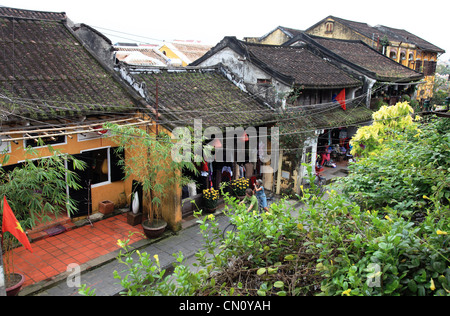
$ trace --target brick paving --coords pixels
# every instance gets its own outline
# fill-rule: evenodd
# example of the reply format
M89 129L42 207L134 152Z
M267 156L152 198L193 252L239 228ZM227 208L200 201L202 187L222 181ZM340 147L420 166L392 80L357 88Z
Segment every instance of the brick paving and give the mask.
M131 243L147 238L142 233L141 225L131 226L127 223L127 219L126 214L120 214L115 216L96 222L91 226L89 224L54 236L38 240L31 243L33 249L32 253L23 247L19 247L13 250L14 254L14 263L15 271L24 274L26 278L23 288L25 288L36 283L44 281L49 281L62 273L65 273L69 264L74 263L80 265L84 264L92 260L115 251L120 248L117 244L117 239L123 239L130 238ZM139 232L129 237L130 232Z

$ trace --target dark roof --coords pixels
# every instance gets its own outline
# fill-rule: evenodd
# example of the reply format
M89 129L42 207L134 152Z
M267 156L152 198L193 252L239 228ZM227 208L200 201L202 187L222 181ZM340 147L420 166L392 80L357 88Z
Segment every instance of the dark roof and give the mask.
M428 51L439 53L444 53L446 51L429 42L405 30L401 29L397 29L384 26L378 25L374 27L379 30L383 34L380 38L386 35L389 40L395 40L399 42L407 43L411 43L415 45L419 48L423 50Z
M0 16L7 17L27 18L32 19L45 20L62 21L67 19L66 12L57 13L59 12L52 12L38 11L19 9L7 7L0 7Z
M65 118L95 114L118 113L126 112L135 108L136 101L119 82L116 75L109 71L95 58L87 51L65 23L61 20L39 20L24 18L15 18L0 16L0 24L2 31L0 38L0 109L3 121L6 117L10 121L21 121L25 119L38 120Z
M396 62L372 48L363 42L359 41L332 39L324 38L315 36L307 35L302 38L308 37L318 44L351 63L367 70L375 75L377 80L392 81L408 81L417 80L423 78L423 74L411 69Z
M152 99L156 99L156 80L158 84L158 104L159 112L164 118L162 124L165 120L180 126L193 125L193 119L201 119L204 126L212 125L220 127L225 126L256 126L264 121L272 119L273 110L264 104L254 96L242 90L225 77L224 71L218 68L197 68L187 67L179 68L175 71L172 69L152 67L138 67L130 72L137 82L144 82L148 93Z
M327 19L330 18L348 27L370 39L376 39L379 37L380 39L386 35L390 41L396 41L406 43L410 43L415 45L419 48L423 50L435 52L443 53L446 51L409 32L405 30L400 29L396 29L384 26L379 25L375 26L371 26L366 23L358 22L347 20L333 16L328 16L328 17L317 23L311 27L306 30L306 32L320 24Z
M357 126L361 124L372 120L373 111L365 106L357 102L353 103L347 103L347 107L344 111L339 104L324 106L315 106L313 113L309 107L302 107L294 108L282 115L279 122L275 125L280 127L280 133L289 132L304 132L319 129L328 129L349 126Z
M248 59L257 66L285 83L289 85L293 84L311 89L325 89L351 87L361 86L362 83L345 72L313 53L308 46L298 47L292 47L273 45L252 44L237 40L235 37L225 37L222 41L202 57L190 65L198 65L204 60L208 58L225 47L229 47Z

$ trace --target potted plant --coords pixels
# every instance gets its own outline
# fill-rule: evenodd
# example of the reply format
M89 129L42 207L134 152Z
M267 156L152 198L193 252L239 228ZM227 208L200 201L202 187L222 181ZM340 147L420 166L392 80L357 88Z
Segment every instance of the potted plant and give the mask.
M235 194L236 195L240 198L246 197L245 196L245 191L249 186L249 179L245 178L239 178L241 179L236 179L231 181L230 183L230 187Z
M209 212L210 213L215 211L216 210L219 198L219 191L214 189L215 188L209 188L211 189L207 189L203 190L203 197L202 195L203 201L203 205L205 212Z
M8 171L0 166L0 198L7 201L10 211L17 222L14 226L23 233L27 229L33 228L36 224L50 221L49 213L56 216L62 212L73 212L76 206L73 200L67 197L67 188L78 188L76 172L68 170L66 162L74 165L73 170L85 168L84 163L75 159L71 156L62 154L49 146L50 157L34 160L28 159L20 166ZM22 275L14 271L13 248L18 245L16 239L8 230L3 236L5 278L8 295L17 295L26 278ZM5 222L5 202L1 208L1 223L3 228ZM3 166L7 163L9 156L3 155L1 165ZM33 154L32 150L27 150L27 154Z
M184 167L194 173L198 172L190 158L179 161L172 158L172 151L174 144L169 135L163 132L157 134L151 134L148 126L146 130L133 126L122 126L115 124L105 124L105 128L111 131L113 141L117 143L119 152L127 151L127 159L122 159L120 163L125 171L125 179L130 177L141 183L142 187L143 203L143 213L144 213L142 225L144 232L148 238L153 238L157 237L163 233L167 225L166 221L162 215L162 210L163 204L168 194L173 193L181 187L193 180L182 175L181 171Z

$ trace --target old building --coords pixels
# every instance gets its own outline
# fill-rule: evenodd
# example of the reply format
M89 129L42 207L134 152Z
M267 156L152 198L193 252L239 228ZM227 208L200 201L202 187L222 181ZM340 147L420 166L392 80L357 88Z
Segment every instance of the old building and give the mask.
M425 77L420 73L396 62L372 48L360 40L346 40L326 38L300 33L283 45L290 46L303 45L308 44L315 48L316 54L325 58L331 63L351 73L364 82L363 91L367 95L366 104L376 110L382 102L391 105L395 104L404 96L411 98L416 97L416 91L424 82L421 80Z
M150 105L124 83L116 73L90 50L74 32L65 14L14 9L2 7L0 11L0 25L2 33L0 40L2 51L0 55L0 95L1 127L0 131L2 153L10 156L9 163L2 168L9 169L18 166L27 158L25 148L31 146L36 150L38 157L47 157L50 151L37 140L42 140L45 145L51 145L60 152L70 154L86 162L89 167L83 172L79 171L81 190L67 190L71 198L78 202L78 210L69 216L79 218L96 212L100 201L109 200L117 204L125 203L130 193L131 184L123 180L122 169L116 165L117 159L114 149L114 144L109 138L109 133L101 127L106 122L137 125L149 123L141 114Z
M351 40L360 40L392 59L401 64L424 74L425 78L426 84L420 86L417 95L417 100L424 100L432 97L435 72L438 57L446 51L412 33L402 29L397 29L381 25L371 26L366 23L352 21L332 16L329 16L305 30L307 34L328 38Z
M208 138L200 142L204 145L214 141L214 155L210 161L206 159L205 153L200 152L199 175L189 174L194 180L192 189L184 188L183 192L182 211L179 218L191 215L195 207L201 207L202 190L212 188L219 189L222 182L228 182L239 177L239 166L248 163L253 163L255 168L255 175L260 172L261 160L256 157L252 160L250 152L258 150L257 143L245 138L246 133L255 132L255 137L259 136L257 127L268 127L273 121L274 110L260 98L239 87L230 80L231 76L223 66L211 67L155 67L133 66L120 63L118 69L121 76L145 98L150 100L157 99L160 119L157 123L164 126L170 131L183 127L188 127ZM229 179L224 174L224 170L229 171ZM212 131L211 135L207 134L208 130ZM196 200L196 205L190 202ZM234 133L228 133L231 129Z
M234 37L226 37L202 57L190 65L209 66L221 64L232 74L233 80L252 93L261 97L283 116L277 118L276 123L286 134L300 135L309 131L307 139L295 140L290 148L281 148L287 150L299 150L302 154L302 161L315 165L317 151L322 149L317 147L319 137L325 129L355 126L364 122L370 121L372 112L366 105L366 93L364 89L363 76L355 75L332 63L326 58L317 53L317 49L307 43L297 46L289 46L254 44L238 40ZM290 165L290 172L284 173L285 178L296 183L295 187L298 189L304 175L304 170L298 165ZM276 189L279 193L283 173L278 169ZM283 161L283 153L281 152L280 161Z

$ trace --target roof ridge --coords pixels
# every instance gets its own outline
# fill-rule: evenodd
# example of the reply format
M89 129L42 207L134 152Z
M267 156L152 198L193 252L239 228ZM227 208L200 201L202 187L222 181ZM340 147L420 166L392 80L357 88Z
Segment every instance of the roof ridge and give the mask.
M67 20L67 16L66 12L62 12L44 11L25 9L15 8L4 6L0 6L0 17L19 19L25 19L49 21L63 21ZM20 13L31 13L29 14L36 13L37 15L44 14L51 15L55 17L54 19L50 19L42 17L36 16L25 16ZM60 18L55 18L58 17Z

